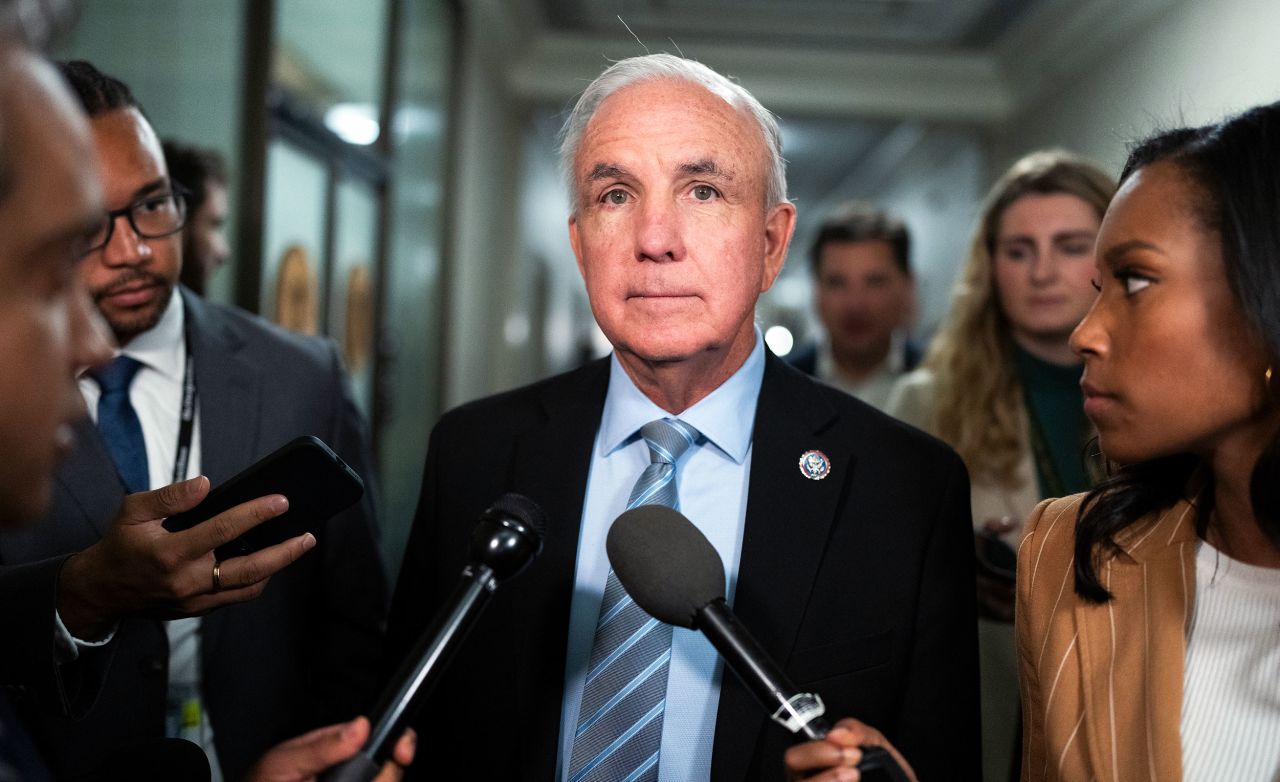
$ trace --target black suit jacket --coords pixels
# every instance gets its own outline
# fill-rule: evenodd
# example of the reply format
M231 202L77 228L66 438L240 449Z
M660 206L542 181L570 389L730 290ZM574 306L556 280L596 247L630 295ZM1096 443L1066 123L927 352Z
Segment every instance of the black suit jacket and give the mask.
M203 619L201 643L203 690L223 771L234 780L268 747L307 728L348 718L367 709L375 691L387 594L385 576L376 545L372 476L363 424L348 391L344 372L332 342L290 334L250 315L184 293L197 381L202 471L215 486L294 437L312 433L331 445L366 481L366 498L315 531L318 546L273 579L260 599L214 611ZM77 448L58 470L50 517L28 530L0 535L0 600L38 600L19 626L5 613L6 630L16 633L25 655L8 660L5 678L29 687L20 706L60 777L93 768L109 750L138 738L163 735L169 646L163 623L147 619L123 620L112 643L71 666L52 665L54 585L60 559L95 542L110 524L125 493L96 428L86 419L77 426Z
M799 684L823 695L832 716L855 716L883 730L926 779L977 779L979 768L976 629L967 477L959 458L941 443L807 377L769 354L755 420L744 537L734 611ZM409 770L423 778L552 780L556 762L569 621L579 530L591 454L607 386L609 363L600 361L563 376L459 408L445 416L432 433L418 512L393 604L387 644L395 660L401 658L456 584L475 518L502 491L518 491L541 503L551 520L542 554L524 572L499 589L418 722L423 747L436 747ZM737 679L726 672L719 699L711 776L712 780L780 780L783 751L794 739L771 722ZM807 480L797 466L802 452L818 448L831 458L833 472L822 481Z

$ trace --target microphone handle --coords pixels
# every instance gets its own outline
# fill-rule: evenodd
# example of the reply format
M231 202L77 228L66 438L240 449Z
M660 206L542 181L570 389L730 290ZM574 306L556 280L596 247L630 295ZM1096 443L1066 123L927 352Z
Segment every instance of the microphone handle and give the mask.
M374 720L368 740L356 756L322 775L324 782L347 782L357 780L371 780L392 754L394 746L424 698L432 691L452 656L488 601L497 584L493 571L483 564L471 563L464 569L458 585L448 601L446 610L442 611L420 637L413 651L403 662L372 712Z
M694 624L710 641L733 670L776 722L794 733L801 732L809 739L822 739L829 729L822 715L826 710L817 694L801 693L730 610L723 597L713 600L697 612Z
M797 688L735 616L722 597L712 601L697 612L694 621L695 628L702 632L775 721L793 733L803 733L808 740L824 739L830 727L824 718L825 706L816 694L799 692ZM858 765L861 777L868 782L909 782L906 774L889 752L881 747L862 745L863 758Z

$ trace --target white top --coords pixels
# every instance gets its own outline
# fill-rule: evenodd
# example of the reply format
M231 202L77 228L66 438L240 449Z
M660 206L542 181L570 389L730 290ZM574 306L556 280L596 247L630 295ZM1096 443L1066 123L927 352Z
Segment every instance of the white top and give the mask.
M155 489L173 482L186 365L185 310L181 295L175 288L160 320L153 328L136 336L119 353L137 360L141 365L130 386L130 401L139 419L147 456L150 487ZM184 738L201 746L209 758L214 782L220 782L221 776L214 749L213 733L200 699L200 619L196 617L165 622L170 648L169 679L169 697L166 732L169 736ZM197 403L189 459L184 479L200 475L201 449L199 407ZM79 386L92 417L96 420L100 388L92 378L83 373L79 380Z
M1188 632L1181 731L1185 782L1274 782L1280 779L1280 569L1253 566L1231 559L1202 541L1197 550L1194 607Z

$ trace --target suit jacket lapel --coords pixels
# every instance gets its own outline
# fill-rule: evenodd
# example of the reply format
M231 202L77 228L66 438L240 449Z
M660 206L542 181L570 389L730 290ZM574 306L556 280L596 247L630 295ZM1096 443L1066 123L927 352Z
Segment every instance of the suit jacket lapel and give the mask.
M248 466L254 454L259 432L262 371L238 354L245 342L217 312L199 298L183 290L188 330L194 357L201 439L201 470L215 486Z
M778 662L784 665L793 650L798 628L829 532L854 469L853 444L824 435L837 415L817 384L767 352L765 373L754 424L748 498L743 544L733 608L737 615ZM712 759L712 780L743 780L753 753L745 749L754 746L767 719L758 704L733 673L723 673ZM808 480L798 468L801 454L817 449L829 456L832 472L823 480Z
M1099 780L1159 779L1176 782L1181 778L1180 717L1182 707L1186 628L1195 580L1194 557L1195 547L1194 510L1183 501L1144 524L1138 524L1117 537L1123 552L1103 562L1103 577L1115 599L1102 606L1078 602L1075 608L1087 730L1088 752L1093 772Z
M540 502L549 520L542 553L520 580L515 624L520 630L515 681L519 689L520 714L534 714L534 720L521 731L525 757L535 758L535 768L546 769L544 776L551 777L556 765L567 648L569 617L580 527L593 447L601 418L610 368L608 360L594 362L565 380L544 387L542 397L544 417L537 425L516 435L509 487Z
M189 347L193 355L197 394L200 437L200 471L215 487L249 465L256 449L259 429L262 372L238 354L244 345L243 338L234 332L224 317L197 296L181 289L184 300ZM228 632L227 623L233 620L233 612L222 610L209 613L202 621L201 634L202 656L207 660L216 657L218 641Z

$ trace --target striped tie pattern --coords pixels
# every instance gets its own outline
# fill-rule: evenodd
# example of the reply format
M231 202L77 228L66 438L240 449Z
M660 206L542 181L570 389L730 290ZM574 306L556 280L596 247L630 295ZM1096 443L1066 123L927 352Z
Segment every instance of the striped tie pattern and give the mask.
M672 628L645 613L626 593L614 572L610 570L597 624L576 727L569 768L569 782L657 782L658 765L671 645ZM676 462L700 436L696 429L677 419L660 419L646 424L639 430L650 451L650 461L631 492L627 508L656 504L677 508Z

